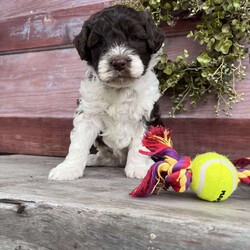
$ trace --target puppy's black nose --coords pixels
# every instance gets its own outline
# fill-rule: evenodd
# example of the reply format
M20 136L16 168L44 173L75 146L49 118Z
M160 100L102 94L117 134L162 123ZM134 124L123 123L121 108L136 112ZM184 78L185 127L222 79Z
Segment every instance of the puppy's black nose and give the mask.
M127 63L128 62L124 59L120 58L119 59L115 59L111 62L113 63L111 63L115 70L122 71L125 67Z

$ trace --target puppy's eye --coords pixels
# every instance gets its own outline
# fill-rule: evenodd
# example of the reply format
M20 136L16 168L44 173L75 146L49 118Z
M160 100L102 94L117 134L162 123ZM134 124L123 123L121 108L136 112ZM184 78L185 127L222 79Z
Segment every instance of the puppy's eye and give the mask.
M142 32L138 32L136 33L132 33L129 37L131 41L142 42L143 42L147 39L147 35Z
M132 34L131 36L130 34L130 40L135 41L142 40L144 40L136 35Z
M132 40L136 40L138 38L134 35L131 35L130 38Z

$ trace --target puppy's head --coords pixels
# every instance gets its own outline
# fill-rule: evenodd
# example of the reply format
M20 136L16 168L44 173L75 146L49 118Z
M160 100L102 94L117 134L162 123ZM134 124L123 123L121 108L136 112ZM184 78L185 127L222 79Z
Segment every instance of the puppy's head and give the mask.
M126 87L133 83L134 80L140 77L146 72L149 67L155 66L156 63L155 56L163 44L164 38L163 32L155 25L150 14L144 11L137 11L128 7L119 5L105 9L91 16L84 24L80 33L74 38L74 44L82 60L86 60L90 66L92 66L101 81L108 85L115 87Z

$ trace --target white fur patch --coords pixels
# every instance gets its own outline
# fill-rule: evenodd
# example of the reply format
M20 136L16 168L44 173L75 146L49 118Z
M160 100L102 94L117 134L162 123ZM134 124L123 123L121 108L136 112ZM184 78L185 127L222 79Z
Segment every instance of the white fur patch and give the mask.
M140 77L143 73L144 69L144 66L139 56L137 55L130 55L128 56L131 60L131 70L130 68L131 76L135 78L136 78Z

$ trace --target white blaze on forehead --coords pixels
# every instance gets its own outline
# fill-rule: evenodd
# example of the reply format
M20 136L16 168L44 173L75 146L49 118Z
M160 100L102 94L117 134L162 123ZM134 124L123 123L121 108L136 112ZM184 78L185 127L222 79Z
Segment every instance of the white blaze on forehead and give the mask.
M131 49L127 48L123 45L116 45L110 49L107 53L107 55L109 55L111 57L121 56L125 56L130 53L130 54L134 52Z
M112 60L116 59L117 58L123 58L129 61L129 76L127 77L137 78L141 76L143 74L144 70L144 66L140 58L136 53L136 52L129 48L123 45L115 45L115 46L109 49L100 59L98 66L98 74L101 80L104 81L110 81L115 75L115 71L112 66L111 64Z

